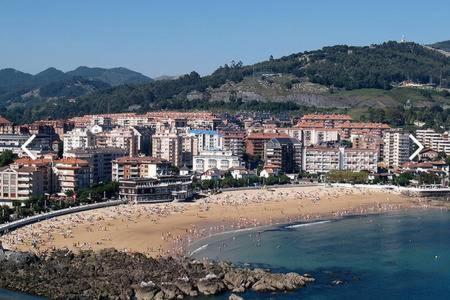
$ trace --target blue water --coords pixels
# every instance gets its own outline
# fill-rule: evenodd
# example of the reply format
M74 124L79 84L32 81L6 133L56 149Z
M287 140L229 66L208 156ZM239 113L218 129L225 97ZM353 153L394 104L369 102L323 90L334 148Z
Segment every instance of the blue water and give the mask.
M20 293L10 291L2 289L0 289L0 299L3 300L41 300L46 299L42 297L32 296Z
M352 217L330 222L322 222L299 227L283 226L263 230L259 232L249 231L221 235L199 243L196 247L208 244L208 246L193 255L198 258L205 257L270 268L275 271L309 273L316 277L316 282L303 289L294 292L273 294L257 294L250 292L242 294L247 299L416 299L450 299L450 211L431 210L361 217ZM205 299L227 299L228 294L216 297L205 297ZM344 284L336 286L331 283L335 280L342 280Z

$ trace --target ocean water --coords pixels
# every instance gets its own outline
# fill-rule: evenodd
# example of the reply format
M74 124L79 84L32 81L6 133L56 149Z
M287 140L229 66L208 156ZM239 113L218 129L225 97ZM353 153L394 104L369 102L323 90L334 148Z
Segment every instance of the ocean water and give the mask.
M246 231L223 234L199 242L193 249L201 248L192 255L197 258L208 257L214 259L231 261L240 264L248 263L253 267L271 268L273 271L307 273L316 278L316 282L298 291L284 293L260 294L248 292L241 295L247 299L425 299L450 299L450 212L446 210L422 210L404 213L390 213L381 215L350 217L339 220L323 221L306 224L294 224L253 231ZM201 299L228 299L229 294L218 296ZM343 281L342 285L331 284L335 280Z
M309 273L316 278L316 282L298 291L283 293L258 293L248 292L241 295L248 299L380 299L450 299L450 212L446 210L421 210L404 213L391 213L380 215L350 217L339 220L326 220L305 224L293 224L257 230L247 230L219 235L199 242L193 248L198 250L193 256L198 258L207 257L214 259L227 260L239 264L249 263L253 267L262 267L281 272ZM0 289L0 299L24 299L28 300L43 299L9 292ZM229 293L218 296L197 298L204 300L228 299ZM343 285L332 285L333 280L343 280Z

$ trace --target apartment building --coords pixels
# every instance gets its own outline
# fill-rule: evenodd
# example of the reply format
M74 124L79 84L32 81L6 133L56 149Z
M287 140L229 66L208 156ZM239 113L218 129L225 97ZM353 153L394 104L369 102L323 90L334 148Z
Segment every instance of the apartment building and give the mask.
M304 124L313 124L317 127L330 128L335 128L336 126L345 122L348 122L352 120L351 116L343 114L307 114L301 117L298 127L301 127L303 123Z
M88 161L79 159L71 158L65 158L53 161L53 171L56 177L58 189L61 193L65 193L69 191L73 191L89 187L92 181L91 178L91 168Z
M326 142L330 142L339 141L340 138L338 130L330 128L306 128L302 130L303 132L303 142L306 146L315 145Z
M63 137L63 151L66 152L70 150L77 149L83 149L95 147L95 136L89 129L85 128L77 128L65 133Z
M233 155L232 151L222 150L212 150L208 151L204 151L199 154L194 156L193 167L193 171L196 173L202 173L210 169L218 169L223 171L227 171L231 168L240 167L242 163L239 157L235 155Z
M289 136L285 134L273 133L250 133L247 137L245 142L246 148L246 153L252 156L257 156L261 158L264 158L264 154L265 146L266 143L273 138L289 138Z
M128 155L128 151L126 149L118 148L106 147L104 148L76 149L65 152L64 155L65 158L69 158L87 161L89 163L91 175L91 184L97 184L103 182L112 181L112 162L118 158Z
M10 166L16 169L23 167L29 167L36 168L42 175L43 193L50 194L54 194L57 190L57 181L52 169L52 165L55 158L51 157L45 157L36 159L32 159L27 157L16 159Z
M245 141L246 133L245 131L231 130L221 130L219 131L223 138L223 150L227 150L231 151L234 155L241 157L244 155L245 151Z
M448 155L450 155L450 137L448 132L440 133L437 132L433 129L425 129L421 130L416 130L416 138L424 147L429 148L438 152L444 152Z
M126 156L115 159L112 163L112 179L115 181L125 180L133 178L157 178L161 176L167 176L171 174L171 163L165 160L160 159L152 157L132 157Z
M28 199L33 196L40 196L44 194L43 174L35 167L27 166L17 166L11 165L0 168L0 201L4 203L11 203L14 201L23 201Z
M388 167L398 167L409 160L411 144L409 134L401 129L392 129L385 131L383 139L383 163Z
M347 148L339 147L341 148L321 147L308 147L304 149L303 160L303 171L315 174L321 174L326 173L332 170L347 170L356 172L362 171L377 172L378 154L376 150L365 149Z
M224 138L219 132L211 130L207 130L193 129L194 130L189 130L188 134L195 138L196 145L196 149L197 153L194 153L194 155L199 153L203 151L216 150L223 150Z
M282 170L286 173L297 173L301 170L302 162L302 143L298 139L290 138L274 138L266 143L265 148L264 158L265 164L274 168Z
M166 130L157 132L152 136L152 155L153 157L169 161L171 163L175 166L180 167L182 166L182 151L183 147L182 142L182 138L180 134L173 130Z

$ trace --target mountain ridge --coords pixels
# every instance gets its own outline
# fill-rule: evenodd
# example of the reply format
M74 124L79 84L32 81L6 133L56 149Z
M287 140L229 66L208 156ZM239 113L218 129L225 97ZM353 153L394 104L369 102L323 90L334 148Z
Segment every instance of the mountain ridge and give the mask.
M102 113L105 107L109 107L111 112L135 111L140 112L169 109L258 109L276 107L282 109L299 109L299 107L313 107L353 109L366 109L370 108L385 109L404 105L409 100L419 106L450 105L449 87L450 77L450 59L439 52L413 42L404 42L400 43L391 41L376 45L360 46L337 45L315 50L296 53L278 58L273 58L250 65L235 61L220 67L211 74L203 77L194 71L171 80L160 80L132 86L124 85L99 89L77 97L70 102L53 100L27 106L12 104L6 110L13 120L25 121L23 116L31 116L31 119L65 117L91 113ZM405 88L403 83L411 83L422 88Z

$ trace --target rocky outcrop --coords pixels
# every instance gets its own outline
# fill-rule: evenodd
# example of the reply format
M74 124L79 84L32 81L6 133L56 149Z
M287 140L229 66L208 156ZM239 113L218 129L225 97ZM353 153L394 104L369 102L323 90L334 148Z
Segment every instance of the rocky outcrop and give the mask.
M201 295L213 295L228 291L237 293L249 290L260 292L267 292L286 291L299 288L315 280L308 275L300 275L296 273L280 274L261 269L241 268L226 262L198 261L187 258L149 258L141 254L129 254L110 249L96 253L92 251L83 251L78 254L67 251L59 250L42 257L38 257L28 253L0 250L0 287L48 297L52 299L122 299L151 300L180 299Z

